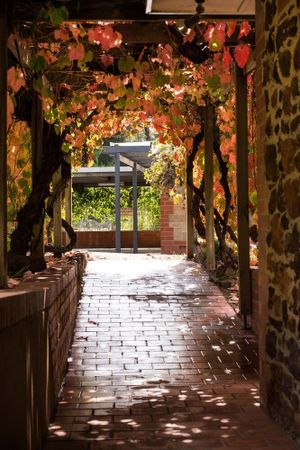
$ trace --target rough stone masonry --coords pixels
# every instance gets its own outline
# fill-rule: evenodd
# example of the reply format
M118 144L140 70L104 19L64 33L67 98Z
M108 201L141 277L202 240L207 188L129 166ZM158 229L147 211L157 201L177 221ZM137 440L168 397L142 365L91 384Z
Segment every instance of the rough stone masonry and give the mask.
M300 433L300 415L299 411L300 395L300 320L299 316L300 304L300 71L300 0L287 1L265 1L265 38L266 46L263 58L263 80L266 114L265 139L265 163L269 197L270 230L267 236L267 262L269 281L268 305L269 317L266 338L266 351L271 373L267 391L267 406L273 417L299 437Z

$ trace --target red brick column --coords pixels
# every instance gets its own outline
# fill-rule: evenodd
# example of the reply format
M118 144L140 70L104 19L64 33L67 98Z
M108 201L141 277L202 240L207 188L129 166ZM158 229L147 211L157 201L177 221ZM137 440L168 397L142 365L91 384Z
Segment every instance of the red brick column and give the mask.
M175 205L171 199L167 195L162 195L160 201L160 211L161 215L160 220L161 253L166 254L182 254L186 253L186 219L185 204Z

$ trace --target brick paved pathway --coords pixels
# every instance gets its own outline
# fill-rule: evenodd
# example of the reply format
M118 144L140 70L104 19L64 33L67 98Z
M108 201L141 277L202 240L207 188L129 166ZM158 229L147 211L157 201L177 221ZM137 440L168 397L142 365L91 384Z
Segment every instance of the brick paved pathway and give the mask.
M241 330L241 326L231 307L227 304L218 288L208 281L206 274L195 264L179 258L156 255L117 255L99 254L100 259L89 263L79 308L69 367L58 404L55 421L49 428L48 450L149 450L159 448L163 450L268 450L291 450L295 448L291 441L267 418L259 407L257 364L257 345L252 335Z

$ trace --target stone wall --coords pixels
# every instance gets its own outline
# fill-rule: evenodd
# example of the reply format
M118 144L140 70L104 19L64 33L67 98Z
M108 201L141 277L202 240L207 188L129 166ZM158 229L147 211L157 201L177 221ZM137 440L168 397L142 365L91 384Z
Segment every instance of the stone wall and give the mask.
M175 204L167 195L162 195L160 201L160 231L161 253L164 254L182 254L186 253L186 212L185 203Z
M38 450L42 448L42 443L46 436L48 424L52 415L67 363L68 353L72 337L77 305L80 293L80 283L85 265L85 257L79 255L67 265L54 267L37 275L31 280L23 283L14 289L0 291L0 352L1 360L0 379L1 391L0 414L0 448L4 450Z
M300 347L299 343L300 323L299 317L300 307L300 4L299 0L264 0L256 3L262 8L260 21L264 21L259 33L265 49L262 58L262 73L265 116L264 134L259 136L258 148L259 158L264 156L264 172L261 176L262 192L266 189L268 193L268 203L260 208L260 214L264 214L267 207L270 220L262 224L268 231L266 236L263 228L260 243L264 245L265 255L260 247L260 263L267 269L268 283L267 299L263 294L260 299L263 303L260 327L264 327L264 321L267 315L266 331L262 353L262 384L263 400L267 408L274 418L296 435L300 436ZM261 69L258 59L258 71Z

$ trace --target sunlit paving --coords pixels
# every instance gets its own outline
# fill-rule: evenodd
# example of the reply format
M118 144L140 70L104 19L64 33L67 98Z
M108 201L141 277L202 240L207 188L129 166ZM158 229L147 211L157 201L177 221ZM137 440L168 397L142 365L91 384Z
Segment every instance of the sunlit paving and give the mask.
M243 330L242 322L226 301L218 287L208 280L208 276L199 265L181 257L144 254L135 255L99 253L88 265L84 280L82 296L80 301L72 346L68 362L69 366L57 405L55 419L49 427L47 450L148 450L158 448L167 450L246 449L259 450L268 449L293 450L294 445L260 408L258 381L258 354L256 338L250 331Z

